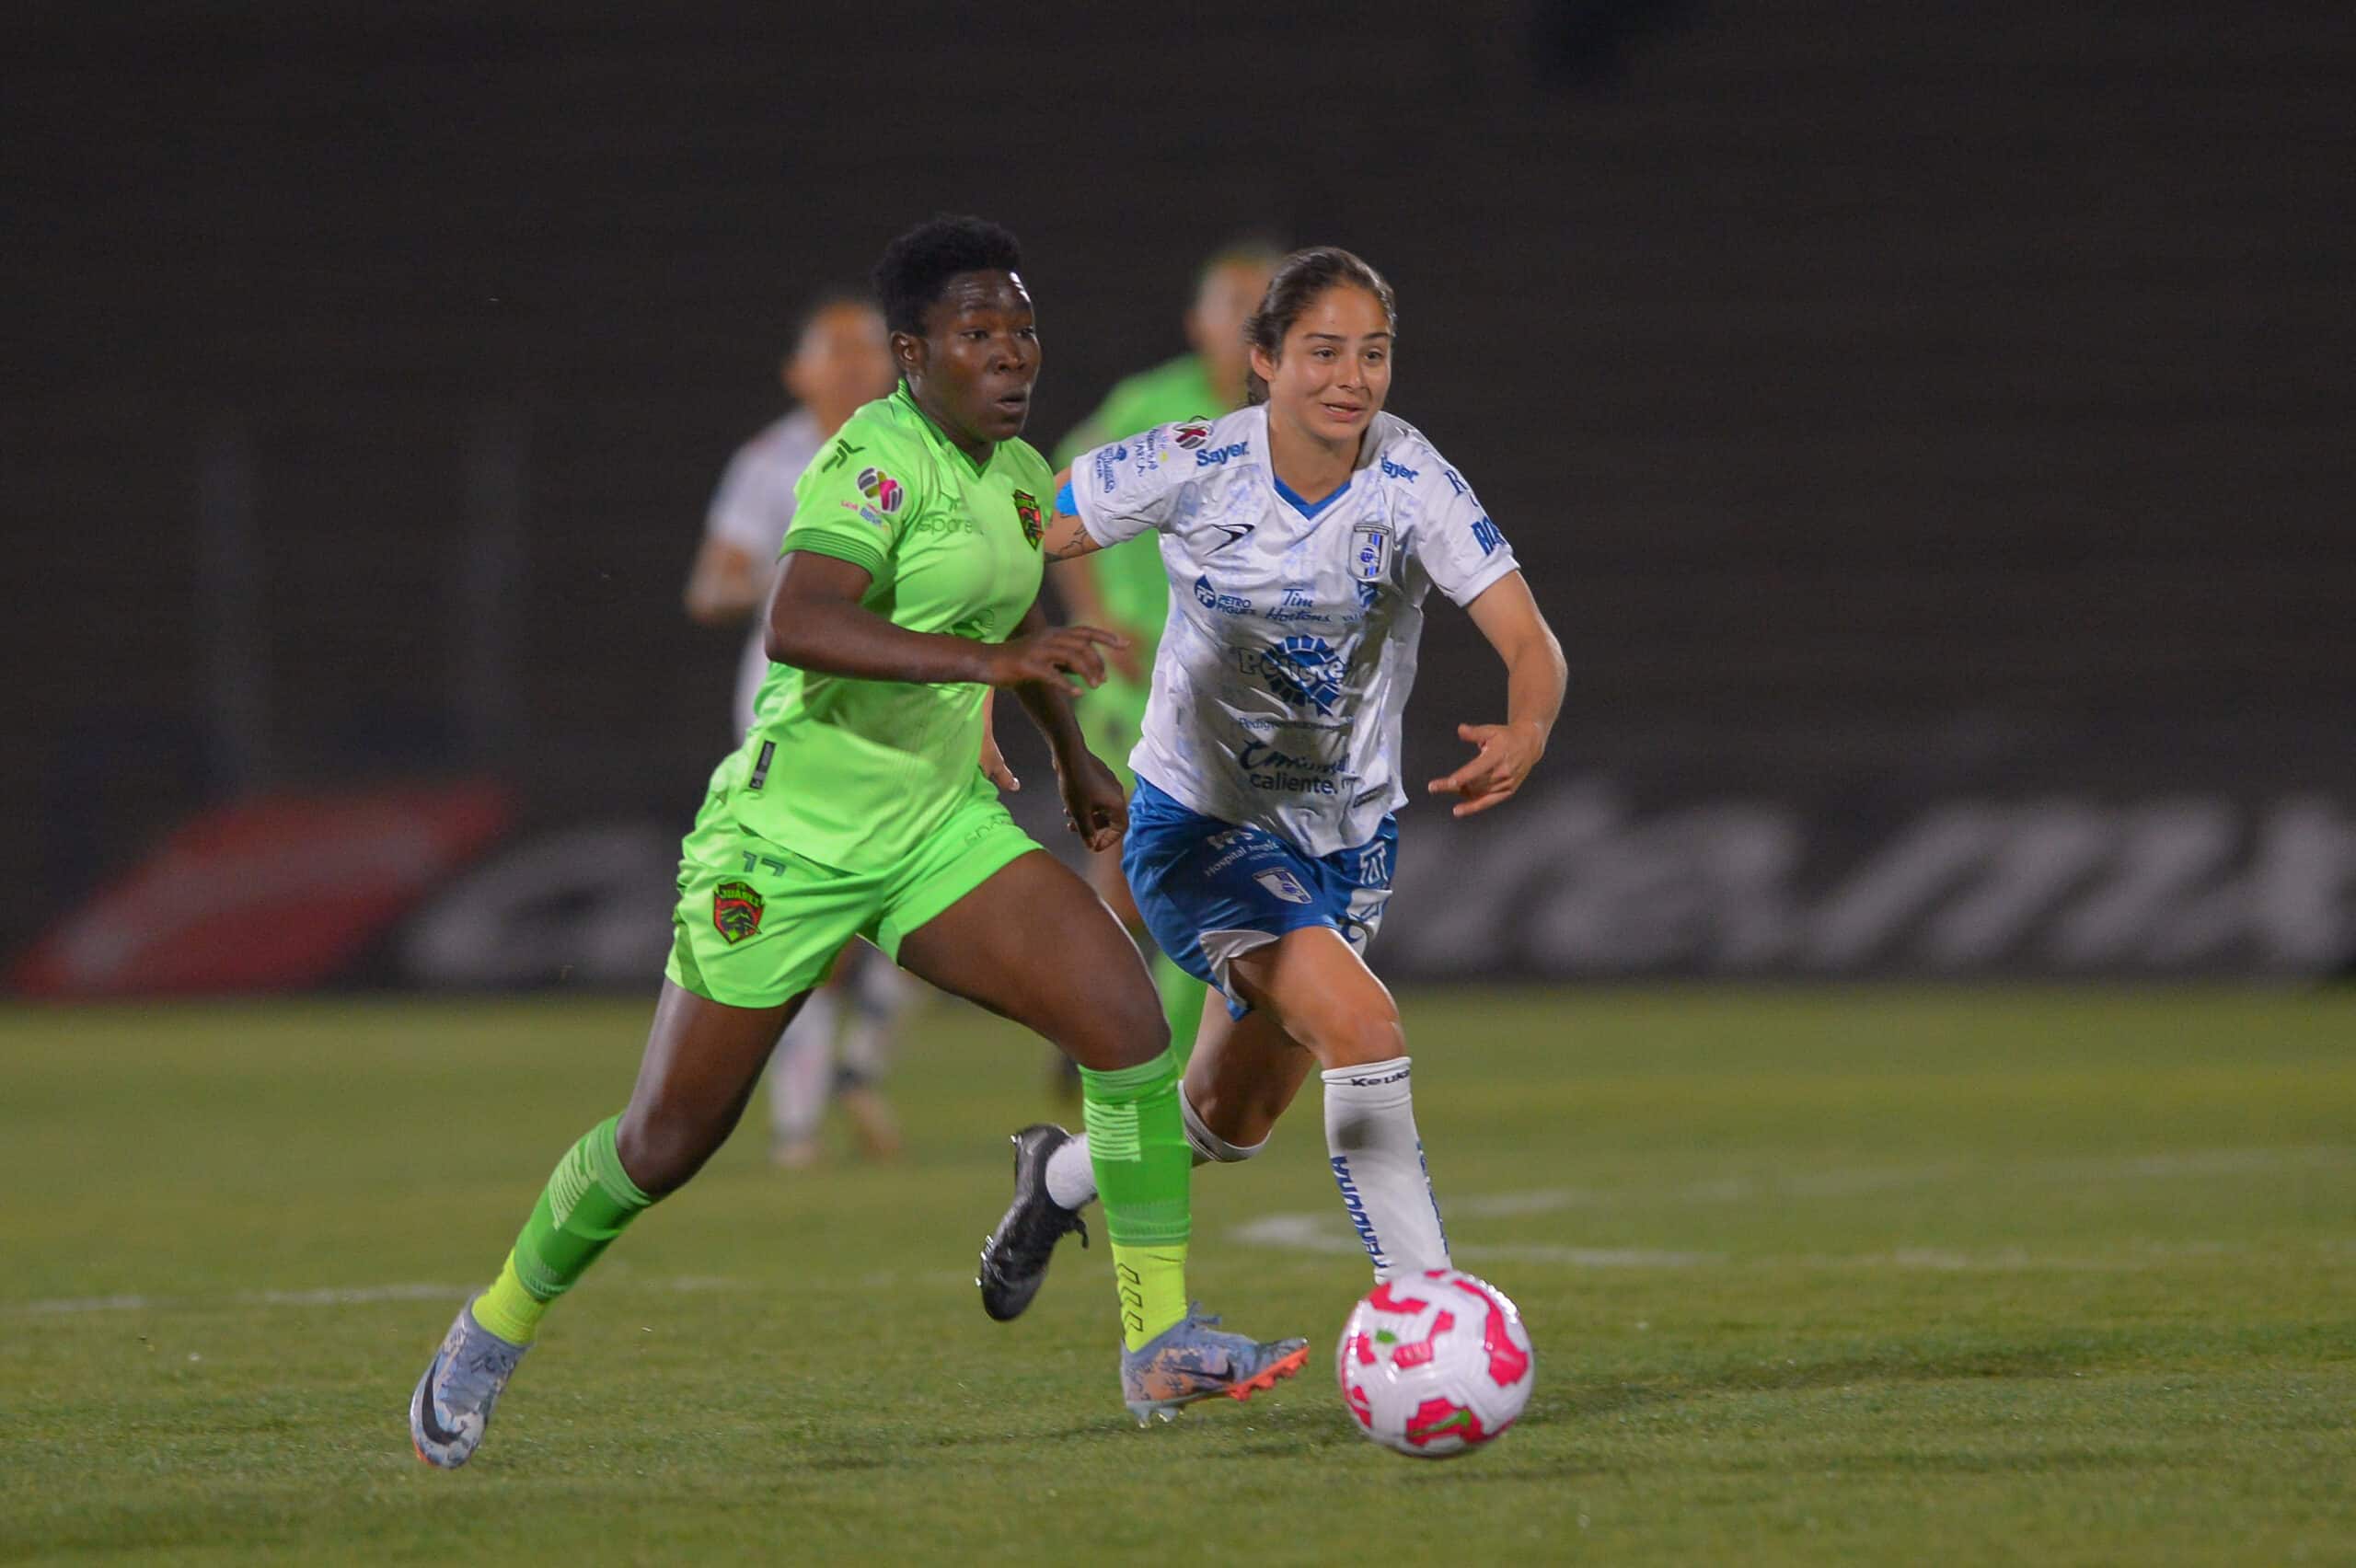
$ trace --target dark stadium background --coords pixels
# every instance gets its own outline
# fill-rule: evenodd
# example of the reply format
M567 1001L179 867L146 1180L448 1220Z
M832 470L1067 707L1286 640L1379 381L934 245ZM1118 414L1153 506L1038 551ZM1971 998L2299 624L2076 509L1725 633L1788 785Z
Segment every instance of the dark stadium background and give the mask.
M297 5L13 6L1 23L8 334L0 447L10 559L0 780L0 951L19 955L66 921L85 946L301 926L337 905L367 905L327 980L653 984L672 847L725 740L735 637L690 628L678 592L721 465L779 407L772 370L796 306L933 210L981 211L1023 236L1048 352L1034 436L1048 445L1118 376L1172 353L1193 261L1239 231L1357 248L1397 282L1405 331L1393 409L1432 433L1504 525L1566 644L1571 703L1533 794L1461 833L1415 807L1386 965L1400 974L2337 973L2356 954L2355 225L2346 121L2356 41L2332 6L1676 5L1045 7L543 7L480 1L332 13ZM210 808L421 780L492 789L449 875L400 884L398 835L361 855L343 819L265 812L238 852L147 882L165 836ZM1435 613L1411 728L1411 777L1443 771L1456 723L1499 710L1501 677L1467 621ZM220 983L221 953L184 965L88 962L33 986Z

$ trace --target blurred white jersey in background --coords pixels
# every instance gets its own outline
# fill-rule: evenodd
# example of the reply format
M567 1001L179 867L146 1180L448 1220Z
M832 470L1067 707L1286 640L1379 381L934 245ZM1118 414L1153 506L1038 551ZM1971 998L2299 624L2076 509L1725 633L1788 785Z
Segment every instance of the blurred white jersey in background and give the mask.
M768 425L737 450L724 472L707 513L706 535L724 539L752 555L772 573L794 509L794 484L826 442L814 414L799 408ZM754 697L769 671L764 646L765 613L757 608L740 665L733 711L735 732L740 737L752 724Z

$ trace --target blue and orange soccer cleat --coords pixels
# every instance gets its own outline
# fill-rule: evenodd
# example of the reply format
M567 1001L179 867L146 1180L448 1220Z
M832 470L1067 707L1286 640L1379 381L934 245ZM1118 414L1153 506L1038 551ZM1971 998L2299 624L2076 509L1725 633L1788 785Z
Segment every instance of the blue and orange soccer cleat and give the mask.
M513 1344L482 1327L473 1317L471 1299L460 1311L413 1393L410 1412L413 1447L419 1459L436 1468L454 1469L467 1462L481 1441L495 1404L528 1346Z
M1186 1404L1222 1395L1241 1401L1298 1373L1308 1358L1307 1340L1297 1338L1262 1343L1240 1334L1217 1332L1219 1317L1202 1314L1197 1304L1191 1304L1187 1316L1138 1350L1122 1352L1122 1380L1126 1406L1142 1427L1157 1416L1167 1423Z

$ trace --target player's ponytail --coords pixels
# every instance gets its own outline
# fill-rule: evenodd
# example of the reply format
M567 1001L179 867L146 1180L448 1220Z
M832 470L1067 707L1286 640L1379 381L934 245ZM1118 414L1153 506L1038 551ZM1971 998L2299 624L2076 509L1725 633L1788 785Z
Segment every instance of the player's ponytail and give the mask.
M1259 349L1273 361L1280 358L1284 338L1303 313L1329 289L1338 286L1358 287L1372 294L1382 307L1388 328L1395 335L1398 328L1395 297L1390 284L1372 266L1350 251L1337 247L1316 247L1291 253L1277 267L1257 309L1243 329L1247 346ZM1247 404L1259 405L1268 400L1269 385L1246 363Z

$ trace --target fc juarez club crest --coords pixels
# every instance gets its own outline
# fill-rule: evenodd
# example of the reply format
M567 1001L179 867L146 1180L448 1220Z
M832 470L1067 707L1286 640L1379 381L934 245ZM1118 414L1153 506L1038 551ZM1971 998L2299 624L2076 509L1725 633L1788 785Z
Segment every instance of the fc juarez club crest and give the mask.
M1041 507L1037 498L1025 490L1014 490L1011 493L1026 540L1034 548L1039 547L1044 536L1045 524Z
M731 880L720 883L714 891L712 917L715 928L727 942L733 945L757 933L765 910L765 898L759 891L747 882Z

